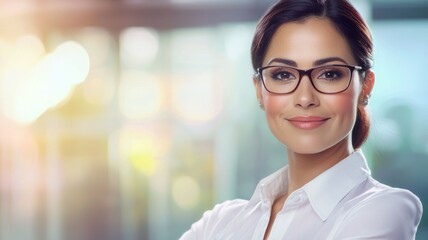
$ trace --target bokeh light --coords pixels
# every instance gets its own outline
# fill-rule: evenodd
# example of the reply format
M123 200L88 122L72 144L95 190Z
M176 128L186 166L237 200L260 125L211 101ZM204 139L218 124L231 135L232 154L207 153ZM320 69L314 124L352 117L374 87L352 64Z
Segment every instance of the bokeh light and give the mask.
M172 186L172 196L176 204L180 207L184 209L190 209L195 207L200 199L200 187L197 181L193 178L186 175L176 177L174 180Z
M163 165L162 158L166 155L169 148L170 147L169 134L166 127L161 125L152 125L149 130L140 126L129 126L121 129L119 137L119 145L120 155L138 172L146 176L151 176Z
M81 29L76 37L77 41L86 49L90 58L90 62L91 68L103 67L103 66L107 65L109 60L114 60L111 56L114 51L114 41L111 36L109 32L105 29L92 27L88 27Z
M141 27L133 27L125 29L122 33L120 37L121 55L121 59L123 64L136 65L144 66L150 63L154 60L157 55L159 47L159 42L157 32L153 29Z
M209 73L205 74L201 74L189 75L185 75L181 77L176 77L173 81L172 103L173 109L179 118L180 118L186 122L192 124L204 123L215 119L219 114L222 108L222 99L218 84L216 84L216 77Z
M137 119L152 118L158 116L161 112L165 100L165 89L163 88L162 81L157 76L148 74L141 71L133 70L129 70L122 73L121 79L118 92L119 100L119 108L122 114L129 119Z

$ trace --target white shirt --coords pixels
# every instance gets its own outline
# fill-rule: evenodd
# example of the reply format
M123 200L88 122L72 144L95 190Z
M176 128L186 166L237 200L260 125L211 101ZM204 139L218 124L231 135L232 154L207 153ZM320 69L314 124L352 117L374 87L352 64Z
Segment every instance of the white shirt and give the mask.
M354 240L358 239L397 240L414 239L422 214L422 205L419 199L414 194L407 190L387 186L378 182L372 178L363 153L358 150L299 189L291 193L285 202L283 208L277 215L268 238L274 240L286 239L291 240ZM205 212L202 218L191 227L180 239L185 240L231 239L235 240L246 239L258 240L263 239L270 217L272 204L278 195L286 193L288 184L288 168L287 166L260 181L250 201L242 200L228 201L217 205L210 211Z

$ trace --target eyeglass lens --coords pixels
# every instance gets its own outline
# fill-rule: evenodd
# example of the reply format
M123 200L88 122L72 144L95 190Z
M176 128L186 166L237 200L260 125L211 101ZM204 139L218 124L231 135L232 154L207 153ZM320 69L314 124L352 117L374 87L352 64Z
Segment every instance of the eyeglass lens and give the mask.
M309 70L309 75L314 87L320 92L331 93L341 92L347 88L351 79L351 70L346 66L323 66ZM300 75L303 71L288 67L282 66L274 66L263 69L262 74L262 78L268 91L276 93L289 93L295 90L303 77Z

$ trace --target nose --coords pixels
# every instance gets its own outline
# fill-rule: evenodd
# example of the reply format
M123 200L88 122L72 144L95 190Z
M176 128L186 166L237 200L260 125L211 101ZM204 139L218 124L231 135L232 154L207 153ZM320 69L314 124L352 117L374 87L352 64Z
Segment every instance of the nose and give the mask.
M308 76L304 75L306 76L303 76L299 84L299 85L293 94L294 96L294 104L295 106L300 108L307 109L315 107L319 105L319 100L317 95L318 93L317 91L312 84Z

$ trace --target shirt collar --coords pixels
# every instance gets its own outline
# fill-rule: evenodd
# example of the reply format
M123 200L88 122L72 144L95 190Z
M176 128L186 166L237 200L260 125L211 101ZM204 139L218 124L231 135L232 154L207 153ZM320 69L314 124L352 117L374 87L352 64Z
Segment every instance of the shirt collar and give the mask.
M366 179L371 174L364 155L361 150L357 150L346 158L321 174L309 182L301 188L307 195L310 203L314 210L323 221L325 221L336 206L354 187ZM260 181L250 202L268 201L272 202L279 194L287 192L288 184L288 166L286 166Z
M315 211L324 222L336 206L354 187L366 179L371 174L365 158L361 150L357 150L346 158L324 172L302 187L304 191L305 191L312 206Z
M261 180L257 186L255 191L250 201L250 202L255 203L260 201L264 202L270 202L271 205L278 195L288 192L288 166L285 166L267 177Z

